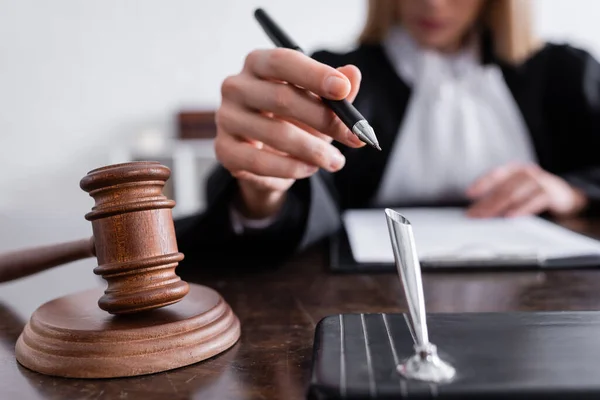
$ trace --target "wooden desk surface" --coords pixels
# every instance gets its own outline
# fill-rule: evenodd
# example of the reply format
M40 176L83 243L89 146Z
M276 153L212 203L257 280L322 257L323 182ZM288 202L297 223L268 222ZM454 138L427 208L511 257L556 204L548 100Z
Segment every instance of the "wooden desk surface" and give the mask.
M141 377L109 380L86 380L53 378L30 371L20 366L14 358L14 345L29 316L40 305L47 300L104 283L90 271L95 265L93 260L82 261L0 286L0 399L213 399L304 399L310 374L312 343L316 323L327 315L344 312L400 312L405 310L399 279L395 274L363 275L333 275L325 272L325 256L316 250L294 259L275 272L212 278L201 283L217 289L230 304L242 321L242 336L240 342L227 352L213 359L174 371ZM581 270L577 271L466 273L430 273L423 276L428 312L463 312L529 310L600 310L600 270ZM53 217L0 215L0 251L21 247L79 238L92 233L87 221L64 216ZM564 223L571 228L600 238L600 221L573 220Z

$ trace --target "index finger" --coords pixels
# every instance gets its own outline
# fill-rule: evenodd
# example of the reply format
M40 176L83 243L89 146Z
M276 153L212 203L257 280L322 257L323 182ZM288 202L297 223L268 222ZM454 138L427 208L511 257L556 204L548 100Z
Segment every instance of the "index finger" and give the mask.
M322 97L334 100L340 100L345 98L350 94L351 84L347 77L339 71L328 65L319 62L296 50L284 48L277 48L268 50L254 50L246 58L245 67L250 73L260 78L284 81L306 89Z

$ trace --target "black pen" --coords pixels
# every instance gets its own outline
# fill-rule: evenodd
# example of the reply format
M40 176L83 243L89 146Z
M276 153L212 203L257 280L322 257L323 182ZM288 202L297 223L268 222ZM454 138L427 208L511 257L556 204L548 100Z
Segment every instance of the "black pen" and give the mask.
M345 99L341 100L333 100L322 98L321 99L340 119L360 140L379 150L381 150L373 129L366 120L352 104ZM285 34L282 30L261 8L255 10L254 15L263 29L276 46L296 50L305 53L287 34Z

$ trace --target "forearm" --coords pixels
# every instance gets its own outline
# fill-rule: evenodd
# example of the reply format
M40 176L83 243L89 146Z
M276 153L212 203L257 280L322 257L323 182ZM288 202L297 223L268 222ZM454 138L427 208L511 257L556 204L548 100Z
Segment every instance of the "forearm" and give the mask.
M207 196L207 205L204 212L195 216L177 220L175 222L178 244L185 257L186 270L189 266L205 264L205 259L210 259L221 267L250 268L267 267L280 263L296 251L306 222L308 200L297 196L301 192L296 190L288 195L278 214L266 225L254 225L244 218L241 226L234 213L236 199L239 195L238 182L222 166L217 166L208 177L206 190Z
M201 258L213 254L221 265L240 263L268 266L280 263L295 253L303 250L339 229L340 220L338 207L332 196L334 189L329 174L316 174L310 178L298 181L292 186L286 195L284 203L278 213L267 221L260 219L258 224L248 223L252 219L238 218L233 210L238 192L237 181L225 170L219 166L211 173L207 182L207 209L203 214L176 222L176 230L181 248L189 254L188 261L194 254ZM232 249L224 253L220 250L224 248Z

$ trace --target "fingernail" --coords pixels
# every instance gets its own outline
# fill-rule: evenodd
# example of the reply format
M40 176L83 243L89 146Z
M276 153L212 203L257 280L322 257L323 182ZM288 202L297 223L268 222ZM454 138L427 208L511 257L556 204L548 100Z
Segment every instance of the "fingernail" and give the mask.
M358 138L354 133L349 130L347 134L347 138L349 142L353 145L358 147L362 147L366 145L366 143L365 143Z
M344 96L348 90L348 82L344 79L340 77L336 76L329 76L325 81L325 90L330 96L335 98L339 98Z
M338 151L337 151L332 154L332 157L330 165L330 169L333 171L337 171L341 169L344 166L345 162L345 157Z
M305 164L304 168L307 175L308 176L312 175L318 171L319 167L307 164Z

